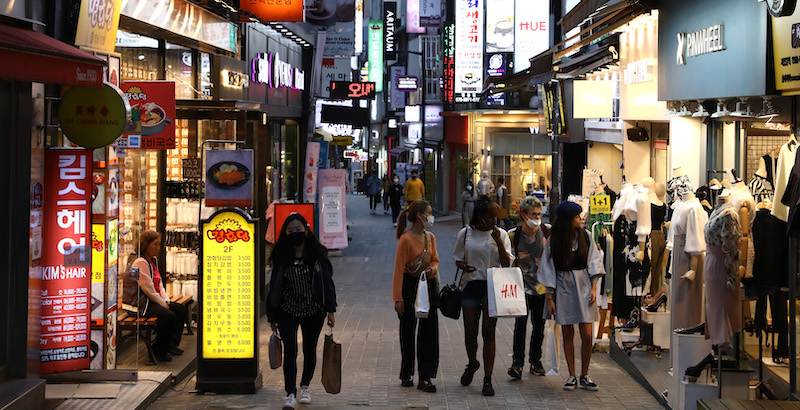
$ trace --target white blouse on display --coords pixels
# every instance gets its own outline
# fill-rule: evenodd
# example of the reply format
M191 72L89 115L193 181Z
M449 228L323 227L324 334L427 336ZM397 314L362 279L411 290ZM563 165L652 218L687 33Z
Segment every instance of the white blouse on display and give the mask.
M462 287L472 280L487 280L487 268L500 267L500 256L497 244L491 235L492 231L482 231L469 227L465 227L460 230L457 236L455 248L453 252L453 256L456 261L466 262L467 264L476 268L474 272L464 272L462 276L461 283ZM498 228L500 233L503 244L513 264L514 259L510 238L505 230ZM466 250L464 246L465 241L463 236L467 233L466 242Z
M622 188L620 192L620 196L615 203L612 212L612 221L616 222L615 221L622 215L627 203L630 199L631 194L636 192L631 185L627 185Z
M785 191L787 186L788 180L795 162L795 158L797 150L797 142L791 142L783 145L780 150L777 162L777 166L774 172L774 198L776 198L773 204L772 215L785 222L788 220L789 207L783 204L779 199L783 197Z
M694 255L700 254L706 251L706 245L704 233L704 228L708 220L708 215L697 198L694 198L684 202L682 206L676 210L671 228L675 235L686 235L684 248L684 252Z

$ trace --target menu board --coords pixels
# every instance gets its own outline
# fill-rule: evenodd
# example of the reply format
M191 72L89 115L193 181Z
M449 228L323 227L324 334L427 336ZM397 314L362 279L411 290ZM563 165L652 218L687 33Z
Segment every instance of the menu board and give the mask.
M247 359L254 358L255 350L255 303L256 293L255 254L255 226L244 213L236 209L229 208L220 211L202 224L202 276L201 280L202 304L202 324L201 329L202 359Z
M40 349L41 375L89 368L90 299L91 295L92 258L89 249L91 242L92 151L84 149L48 149L45 153L44 203L43 214L42 267L41 322Z

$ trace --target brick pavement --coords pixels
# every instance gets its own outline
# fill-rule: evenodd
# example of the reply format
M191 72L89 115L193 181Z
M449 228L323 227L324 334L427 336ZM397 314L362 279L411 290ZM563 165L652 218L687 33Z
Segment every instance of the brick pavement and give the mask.
M599 387L598 393L579 390L570 392L562 390L566 375L566 365L562 358L561 375L544 377L530 375L527 371L521 381L512 381L505 373L511 362L513 320L500 319L497 329L497 355L493 381L497 394L493 397L483 397L480 393L483 371L479 370L472 385L464 388L459 382L466 360L464 348L462 322L446 318L440 318L440 369L438 378L433 380L439 391L433 395L416 389L401 387L398 379L400 360L397 319L391 300L391 281L396 243L390 215L369 215L367 198L362 196L348 196L347 210L352 241L341 257L332 258L339 307L334 335L343 344L343 386L340 395L326 394L319 381L321 360L321 340L318 352L318 367L311 386L313 403L306 407L351 408L513 409L661 409L661 405L603 352L593 355L590 373ZM152 408L162 409L231 408L280 408L284 395L282 370L269 370L267 348L266 342L260 349L265 386L253 395L199 395L191 392L194 381L182 392L169 391L153 404ZM442 282L451 281L456 268L451 255L455 242L455 234L460 227L460 216L439 217L433 229L439 246ZM265 319L261 321L261 340L267 342L270 331Z

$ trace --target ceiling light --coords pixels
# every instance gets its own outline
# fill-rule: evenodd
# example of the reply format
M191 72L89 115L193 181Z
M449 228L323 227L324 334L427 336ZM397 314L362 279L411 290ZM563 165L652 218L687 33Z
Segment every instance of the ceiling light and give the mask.
M717 103L717 107L716 112L714 112L711 116L711 118L718 118L728 116L732 113L727 109L724 99L719 99Z
M698 107L697 111L692 114L692 117L705 117L709 116L709 112L705 110L702 101L698 100L697 103L698 103Z
M741 98L739 102L736 103L736 110L730 114L734 117L747 118L752 118L756 116L750 111L749 106L745 98Z
M691 111L688 109L685 101L681 101L680 104L681 106L680 111L675 114L675 116L680 117L687 117L692 115Z
M763 96L762 110L757 114L757 118L762 119L771 119L779 114L780 114L781 110L774 107L771 102L771 96Z

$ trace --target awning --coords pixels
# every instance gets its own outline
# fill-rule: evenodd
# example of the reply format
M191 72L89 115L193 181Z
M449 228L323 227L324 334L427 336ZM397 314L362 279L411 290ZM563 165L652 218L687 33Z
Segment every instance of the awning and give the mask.
M481 98L486 98L488 95L503 92L516 90L525 87L530 87L549 82L554 77L553 66L553 54L551 50L547 50L530 59L531 64L529 68L520 72L503 76L492 76L486 78L484 89L481 94Z
M649 10L647 6L641 3L637 0L628 0L618 2L613 5L607 6L597 11L595 18L601 18L590 26L560 43L555 45L553 49L557 50L554 54L555 60L559 60L592 43L601 38L613 33L618 28L632 20L639 15ZM576 40L573 44L567 46L567 43Z
M103 69L106 65L105 61L75 47L38 32L30 30L0 24L0 59L5 62L0 66L0 78L10 80L26 82L36 82L99 88L103 87Z
M409 151L407 149L399 147L396 147L389 150L388 149L388 153L393 156L398 156L407 151Z

